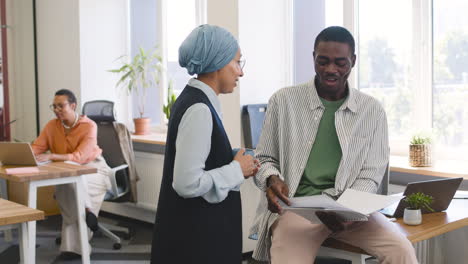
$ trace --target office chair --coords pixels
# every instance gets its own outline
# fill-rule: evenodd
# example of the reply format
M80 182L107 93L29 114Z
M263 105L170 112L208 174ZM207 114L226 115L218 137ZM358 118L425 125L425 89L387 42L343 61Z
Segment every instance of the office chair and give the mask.
M115 121L114 110L114 102L103 100L88 101L83 105L82 112L86 116L96 122L98 129L97 141L99 146L103 151L102 155L112 170L112 174L110 179L111 183L111 190L107 191L104 201L117 201L130 192L130 181L129 177L128 166L125 161L119 141L119 138L114 126ZM125 233L124 239L130 239L130 230L127 228L114 225L98 223L100 231L107 237L114 241L113 248L117 250L121 248L121 239L109 230L120 231Z
M258 143L260 136L267 107L267 104L251 104L242 106L242 117L241 115L243 129L244 141L245 147L248 148L255 149Z

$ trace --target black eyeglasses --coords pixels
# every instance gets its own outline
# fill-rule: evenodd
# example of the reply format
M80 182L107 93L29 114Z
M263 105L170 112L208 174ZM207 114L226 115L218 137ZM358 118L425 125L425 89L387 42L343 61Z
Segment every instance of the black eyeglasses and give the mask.
M239 59L238 64L241 70L243 70L244 65L245 67L246 60L244 59L241 60L240 61Z
M60 104L54 105L56 104L52 104L48 107L53 111L55 111L55 109L60 110L62 110L65 106L69 104L70 103L66 103L64 104Z

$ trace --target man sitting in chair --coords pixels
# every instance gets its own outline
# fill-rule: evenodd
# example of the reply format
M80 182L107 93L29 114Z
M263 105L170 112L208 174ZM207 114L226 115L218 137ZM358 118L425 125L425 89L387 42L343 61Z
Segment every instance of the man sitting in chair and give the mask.
M254 258L260 260L269 260L273 263L297 263L312 264L321 245L326 238L331 237L361 248L378 259L382 263L417 263L414 250L410 242L380 212L372 213L367 222L348 222L334 214L322 213L316 214L323 223L313 223L300 216L290 212L283 213L279 200L289 204L289 197L309 196L324 193L337 198L348 188L375 193L383 177L389 157L387 124L385 112L377 100L349 86L347 80L356 61L354 37L343 27L330 27L323 30L316 38L313 52L316 77L308 83L282 89L277 92L270 98L261 137L256 151L261 167L255 177L255 183L261 190L265 191L268 204L260 208L257 222L251 231L258 234L257 248L254 252Z

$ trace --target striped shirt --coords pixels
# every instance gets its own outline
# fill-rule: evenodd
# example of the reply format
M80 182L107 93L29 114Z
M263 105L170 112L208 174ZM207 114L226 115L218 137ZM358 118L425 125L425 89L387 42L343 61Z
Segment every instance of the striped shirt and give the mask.
M293 197L303 174L314 142L322 115L325 109L317 93L313 80L307 83L282 89L278 91L270 98L260 139L256 151L256 156L262 164L254 179L255 183L262 191L266 191L266 181L270 175L277 175L289 186L289 197ZM336 175L334 188L326 189L325 193L338 197L346 188L375 193L383 177L389 158L387 122L384 110L377 100L351 87L347 98L335 113L335 122L336 130L342 152L342 156ZM254 224L250 231L251 235L257 234L258 242L253 257L259 260L268 260L271 241L270 227L279 216L268 211L266 197L263 196L257 209L257 213Z

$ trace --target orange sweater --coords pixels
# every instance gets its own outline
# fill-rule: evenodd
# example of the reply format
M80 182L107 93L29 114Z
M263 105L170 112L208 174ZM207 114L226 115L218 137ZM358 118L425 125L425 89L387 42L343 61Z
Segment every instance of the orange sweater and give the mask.
M48 150L55 154L68 154L68 160L76 162L81 164L85 164L97 158L102 153L102 149L99 148L97 144L97 127L96 123L83 115L78 122L75 127L72 128L68 135L65 134L65 130L60 120L56 119L49 121L41 132L39 136L32 145L32 148L35 155L41 154Z

